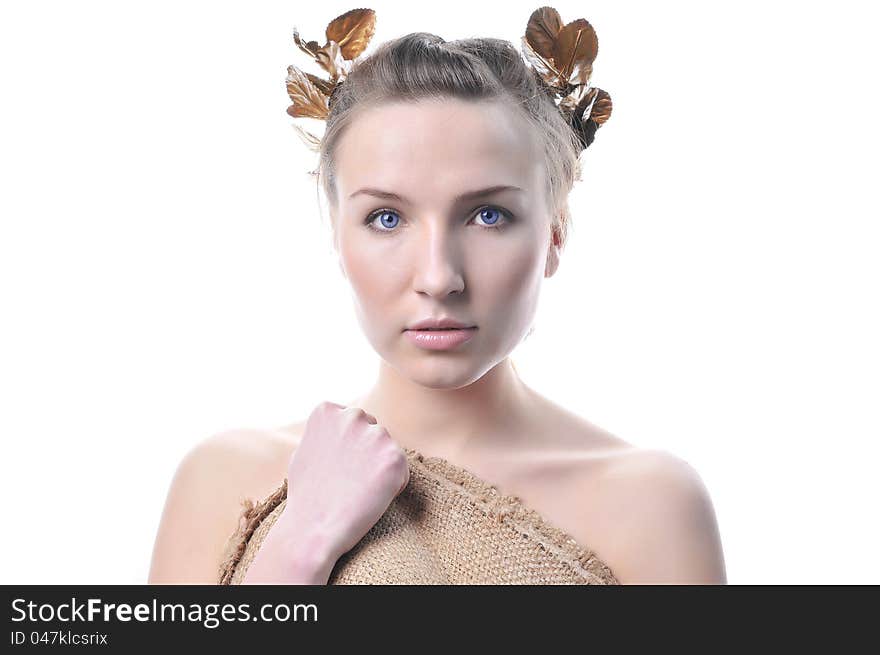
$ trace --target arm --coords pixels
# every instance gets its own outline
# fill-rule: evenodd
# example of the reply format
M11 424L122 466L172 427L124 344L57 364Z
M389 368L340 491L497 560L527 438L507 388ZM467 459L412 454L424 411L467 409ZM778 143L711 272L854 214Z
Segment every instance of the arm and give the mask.
M216 584L224 546L238 524L242 497L263 497L271 493L277 481L283 478L289 453L264 432L249 430L221 432L203 441L185 455L172 478L155 540L148 584ZM307 547L307 555L297 559L296 575L311 580L323 573L323 564L309 556ZM314 564L314 571L308 570Z
M685 461L665 451L646 451L621 464L611 472L608 483L615 491L608 496L615 498L613 510L613 550L617 564L615 574L623 584L727 584L726 571L718 526L710 496L698 473Z
M289 584L326 585L338 558L333 552L328 540L317 534L312 535L296 526L284 510L267 535L245 575L242 584Z

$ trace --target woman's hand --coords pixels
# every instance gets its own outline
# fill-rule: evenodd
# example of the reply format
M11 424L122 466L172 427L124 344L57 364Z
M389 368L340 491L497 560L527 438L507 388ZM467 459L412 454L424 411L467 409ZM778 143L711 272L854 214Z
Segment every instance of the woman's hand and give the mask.
M316 407L308 418L302 437L288 464L288 489L286 506L267 536L246 574L244 583L287 583L325 584L338 558L355 546L384 513L392 501L406 486L409 480L409 468L405 453L391 438L387 430L361 408L323 402Z
M409 480L409 468L405 453L391 438L387 430L377 423L376 419L357 406L348 407L330 402L323 402L314 409L307 422L299 445L291 458L288 468L288 495L285 510L292 524L312 534L321 535L329 540L331 550L340 556L355 546L384 513L392 501L405 487Z

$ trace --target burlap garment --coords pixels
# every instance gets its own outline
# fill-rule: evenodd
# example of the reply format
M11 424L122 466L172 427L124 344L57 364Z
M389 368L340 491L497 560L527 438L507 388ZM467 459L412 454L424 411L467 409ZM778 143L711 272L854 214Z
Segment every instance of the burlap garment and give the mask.
M612 572L592 551L549 523L515 496L501 494L496 488L470 472L440 457L427 457L414 450L404 448L410 465L409 484L392 502L381 518L355 546L338 560L327 584L620 584ZM277 490L258 504L246 499L238 528L227 542L218 584L240 584L265 537L286 505L287 478Z

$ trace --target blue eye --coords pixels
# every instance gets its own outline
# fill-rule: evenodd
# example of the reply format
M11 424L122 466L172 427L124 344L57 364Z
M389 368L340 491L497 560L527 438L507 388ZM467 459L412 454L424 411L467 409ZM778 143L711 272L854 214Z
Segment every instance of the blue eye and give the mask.
M365 221L368 228L376 232L387 233L393 232L400 221L399 215L396 211L388 209L382 209L369 214ZM499 231L512 221L511 213L494 206L485 206L478 210L477 216L485 224L477 224L484 229ZM376 218L380 224L384 227L376 227ZM503 216L505 220L499 223L499 219Z
M397 220L390 220L385 217L392 216L397 216L396 212L389 210L380 210L380 211L371 215L369 222L372 226L373 222L377 217L385 228L393 229L399 221L399 216ZM380 229L378 231L386 231ZM378 229L377 227L372 229Z
M493 220L486 221L491 225L495 224L499 219L500 213L497 208L492 207L488 207L481 210L479 214L481 220L486 220L485 215L488 214L491 216L494 212L495 216Z

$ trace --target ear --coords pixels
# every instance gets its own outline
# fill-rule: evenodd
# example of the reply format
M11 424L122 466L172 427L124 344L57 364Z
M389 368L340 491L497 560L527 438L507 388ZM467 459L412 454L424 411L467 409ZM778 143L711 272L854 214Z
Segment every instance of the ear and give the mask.
M561 238L557 228L553 226L551 233L551 240L548 248L544 276L549 278L553 276L558 269L561 249Z

